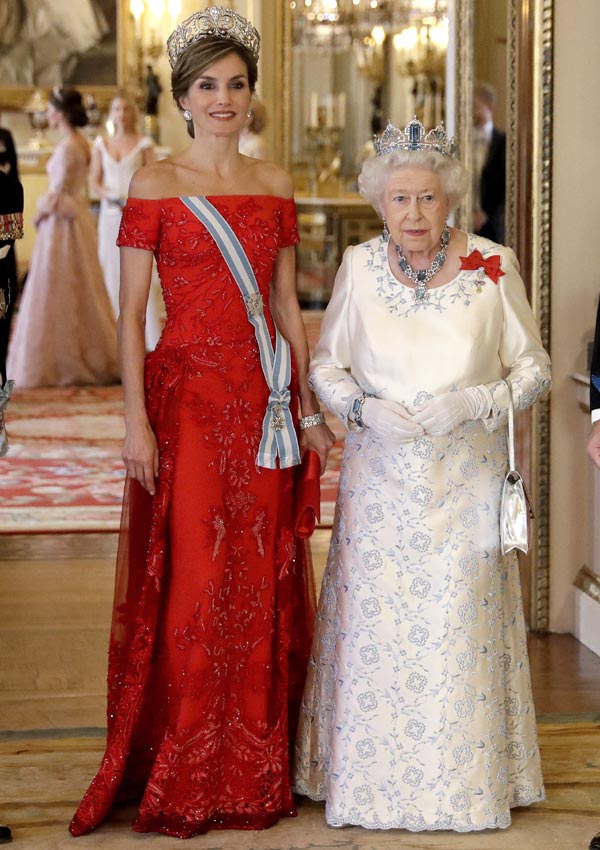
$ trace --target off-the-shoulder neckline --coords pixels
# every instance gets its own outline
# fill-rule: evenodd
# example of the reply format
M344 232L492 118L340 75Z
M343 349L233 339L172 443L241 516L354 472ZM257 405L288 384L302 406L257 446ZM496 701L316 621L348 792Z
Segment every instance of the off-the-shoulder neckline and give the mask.
M148 201L156 203L173 200L181 200L185 197L200 198L271 198L275 200L288 201L294 201L294 196L287 198L279 195L261 194L246 194L213 194L199 195L177 196L169 196L162 198L153 199L145 198L140 198L131 196L126 200L131 201Z

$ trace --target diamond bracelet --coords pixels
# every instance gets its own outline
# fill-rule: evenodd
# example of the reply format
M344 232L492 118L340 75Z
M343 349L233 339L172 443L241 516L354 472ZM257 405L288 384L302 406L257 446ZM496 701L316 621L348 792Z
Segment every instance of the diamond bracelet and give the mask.
M325 424L325 417L324 412L320 411L314 414L303 417L299 419L299 429L304 430L316 426Z

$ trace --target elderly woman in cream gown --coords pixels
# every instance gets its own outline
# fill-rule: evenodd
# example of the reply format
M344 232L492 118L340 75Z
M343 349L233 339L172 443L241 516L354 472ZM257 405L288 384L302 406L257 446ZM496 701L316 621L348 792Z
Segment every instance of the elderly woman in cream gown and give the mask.
M469 831L510 826L510 809L544 799L531 691L517 559L500 551L499 502L507 464L506 418L510 380L516 410L524 410L549 388L549 359L543 348L512 250L445 225L452 206L459 201L466 178L441 127L428 134L416 119L403 132L389 126L375 147L379 155L364 164L358 186L384 219L384 235L345 251L311 365L310 381L320 398L348 427L340 479L340 489L296 747L295 790L326 803L326 819L331 826Z

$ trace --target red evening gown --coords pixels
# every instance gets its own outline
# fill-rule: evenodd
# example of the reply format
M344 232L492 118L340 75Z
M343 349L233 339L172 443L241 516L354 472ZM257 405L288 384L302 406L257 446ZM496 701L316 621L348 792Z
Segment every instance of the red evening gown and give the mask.
M135 831L155 831L186 838L214 828L259 829L269 827L282 816L295 814L290 784L288 755L310 647L312 587L293 533L292 493L295 469L264 469L254 465L269 393L260 364L258 349L243 299L213 239L178 197L158 200L129 199L123 217L118 244L155 252L167 311L167 322L157 349L146 357L145 375L146 406L159 445L160 467L156 495L152 498L133 480L126 485L109 656L107 746L103 761L72 822L71 833L81 835L101 824L115 803L139 803ZM209 198L234 229L252 264L265 305L269 303L270 282L279 249L298 242L294 201L270 196L214 196ZM264 307L270 332L274 331L271 315Z

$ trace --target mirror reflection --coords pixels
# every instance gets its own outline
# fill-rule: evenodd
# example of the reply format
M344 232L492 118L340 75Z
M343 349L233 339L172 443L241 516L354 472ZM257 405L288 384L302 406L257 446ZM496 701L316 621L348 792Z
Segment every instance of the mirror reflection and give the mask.
M473 132L472 136L473 154L473 231L503 245L506 238L506 122L507 96L506 88L507 66L507 0L475 0L474 68L476 81L473 90Z
M292 75L293 79L292 158L298 188L314 195L338 194L355 190L356 176L363 158L371 153L371 137L382 130L387 118L403 126L416 114L428 127L438 123L444 116L445 68L448 39L448 21L446 0L308 0L296 0L290 4L292 11Z
M290 3L292 18L292 88L291 157L298 206L301 237L298 258L298 292L303 307L321 307L327 303L342 251L348 245L366 241L382 229L378 215L357 193L357 177L363 160L373 154L372 136L382 131L387 120L404 127L415 114L429 127L444 119L445 107L445 71L449 29L447 0L296 0Z

